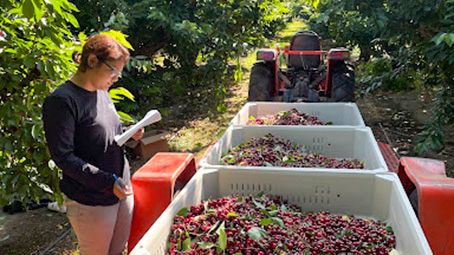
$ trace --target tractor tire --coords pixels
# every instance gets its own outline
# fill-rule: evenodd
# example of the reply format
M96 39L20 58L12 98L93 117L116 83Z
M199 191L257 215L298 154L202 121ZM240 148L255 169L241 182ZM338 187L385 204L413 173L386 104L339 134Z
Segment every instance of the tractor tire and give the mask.
M265 63L256 63L252 66L249 85L248 96L248 101L270 101L271 99L270 93L273 79L273 74L270 66Z
M353 102L355 98L354 94L355 80L355 72L353 66L349 64L344 63L340 63L335 66L332 77L332 86L331 101L340 102Z

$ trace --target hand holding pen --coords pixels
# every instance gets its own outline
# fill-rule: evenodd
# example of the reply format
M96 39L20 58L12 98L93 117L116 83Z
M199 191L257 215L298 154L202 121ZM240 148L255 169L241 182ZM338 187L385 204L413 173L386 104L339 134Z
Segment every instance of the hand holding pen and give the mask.
M126 185L122 179L122 178L117 177L116 174L113 174L115 181L113 188L113 193L120 199L121 199L128 196L133 194L132 191L128 185Z

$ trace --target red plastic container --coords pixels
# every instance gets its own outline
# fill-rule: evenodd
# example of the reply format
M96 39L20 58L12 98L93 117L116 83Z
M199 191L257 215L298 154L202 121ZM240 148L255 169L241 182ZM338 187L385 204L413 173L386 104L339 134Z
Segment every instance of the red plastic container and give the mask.
M144 165L133 175L131 180L134 193L134 209L130 236L128 243L128 252L130 252L142 237L172 201L176 192L186 184L197 171L193 154L187 153L158 153Z
M446 170L443 161L422 158L402 157L398 175L408 195L410 195L416 188L418 200L418 217L425 235L434 254L439 255L450 255L454 253L454 219L452 215L454 211L454 179L446 176Z

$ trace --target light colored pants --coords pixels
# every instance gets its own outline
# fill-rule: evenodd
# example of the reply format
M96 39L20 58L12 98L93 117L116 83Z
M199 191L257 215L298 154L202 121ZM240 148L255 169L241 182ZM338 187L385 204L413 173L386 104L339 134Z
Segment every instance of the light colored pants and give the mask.
M80 255L122 255L126 245L130 232L133 208L133 195L121 200L117 204L109 206L88 206L69 199L66 200L65 204L67 208L67 215L76 234L78 240Z
M123 199L118 203L110 206L87 206L65 197L65 205L67 209L66 213L74 230L78 240L80 255L121 255L125 249L130 233L134 203L133 194ZM125 165L123 173L123 179L128 186L132 189L130 179L129 164L125 157Z

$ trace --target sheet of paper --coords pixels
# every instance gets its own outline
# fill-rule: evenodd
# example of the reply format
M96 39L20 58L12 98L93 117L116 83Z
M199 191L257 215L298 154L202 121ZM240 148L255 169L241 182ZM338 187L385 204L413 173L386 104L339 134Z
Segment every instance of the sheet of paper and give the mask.
M121 146L127 141L141 128L161 120L161 114L156 110L151 110L146 114L144 118L134 125L129 129L122 134L120 135L115 136L115 140L119 147L120 146Z

